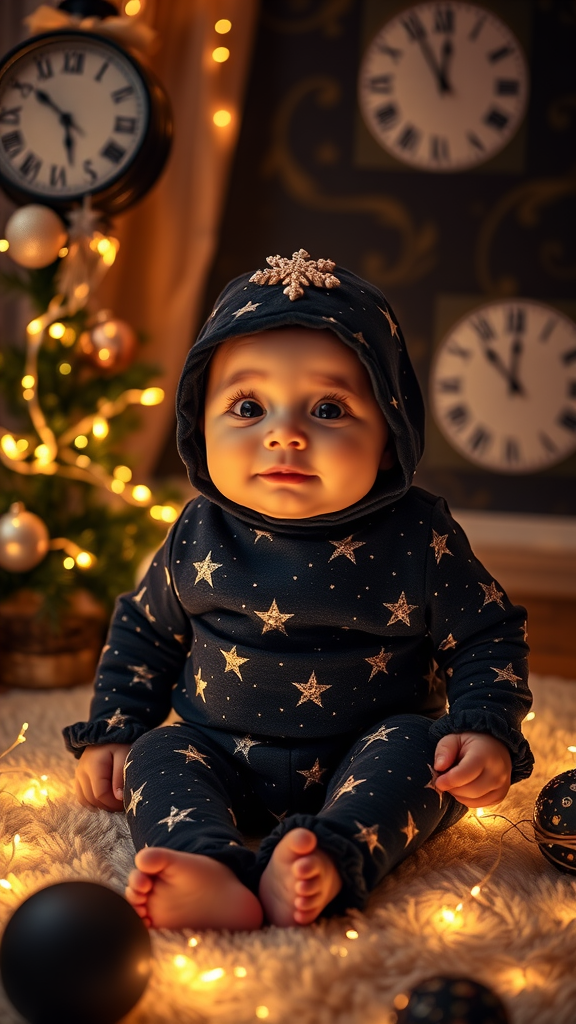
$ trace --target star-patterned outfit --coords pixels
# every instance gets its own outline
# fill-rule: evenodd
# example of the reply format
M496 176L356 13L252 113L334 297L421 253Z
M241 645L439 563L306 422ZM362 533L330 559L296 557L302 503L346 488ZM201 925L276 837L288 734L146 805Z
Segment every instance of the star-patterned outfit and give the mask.
M362 905L379 880L432 835L454 824L466 810L452 797L435 789L434 749L441 736L464 731L484 732L504 742L511 754L513 783L529 776L534 762L520 725L530 707L524 609L511 604L501 587L478 561L444 501L411 484L422 447L423 403L395 316L378 289L328 261L318 261L310 271L300 251L294 288L289 282L290 261L282 261L282 279L244 275L227 286L188 357L178 391L178 442L192 482L201 493L185 507L135 592L120 596L98 668L90 719L64 729L67 746L77 757L88 744L132 743L126 768L125 807L135 846L159 845L211 856L227 864L253 890L280 837L296 826L311 828L337 865L344 885L325 913ZM362 500L340 511L304 520L276 520L225 499L210 481L197 413L202 407L207 365L214 348L226 339L289 324L332 330L365 365L389 428L397 459ZM268 832L257 854L244 845L244 832ZM171 708L181 721L163 725Z

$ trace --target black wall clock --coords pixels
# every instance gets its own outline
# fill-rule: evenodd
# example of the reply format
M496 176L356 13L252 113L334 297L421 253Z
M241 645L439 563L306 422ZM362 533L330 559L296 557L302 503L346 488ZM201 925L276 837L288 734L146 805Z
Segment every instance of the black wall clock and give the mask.
M156 77L127 51L109 39L85 31L66 30L41 34L12 50L0 64L0 186L17 203L39 202L62 211L76 204L88 193L96 207L110 214L121 211L141 198L158 178L168 155L173 131L169 101Z
M452 446L471 462L493 472L512 474L525 474L543 470L567 458L576 448L576 324L555 308L532 300L510 299L481 306L457 322L440 344L431 372L430 395L433 415L442 433Z
M505 147L514 135L524 116L528 93L528 74L525 56L515 35L501 19L485 8L459 0L448 2L429 2L408 6L384 24L373 39L364 56L359 75L359 103L366 125L379 144L395 158L422 171L449 172L465 170L484 163Z

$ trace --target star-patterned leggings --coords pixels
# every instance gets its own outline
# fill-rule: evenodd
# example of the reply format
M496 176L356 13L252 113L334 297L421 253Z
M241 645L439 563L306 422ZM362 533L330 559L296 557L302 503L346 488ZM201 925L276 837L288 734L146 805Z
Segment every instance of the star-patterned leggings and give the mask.
M342 877L343 888L324 912L326 916L364 905L369 893L385 875L430 837L457 822L467 809L448 794L436 791L433 764L436 741L429 736L431 721L421 715L392 715L360 736L293 741L238 736L188 723L176 723L155 728L138 739L128 755L125 772L125 807L135 847L160 846L210 856L228 865L253 892L280 838L292 828L305 827L317 834L319 847L331 855ZM245 845L244 836L268 832L257 853Z

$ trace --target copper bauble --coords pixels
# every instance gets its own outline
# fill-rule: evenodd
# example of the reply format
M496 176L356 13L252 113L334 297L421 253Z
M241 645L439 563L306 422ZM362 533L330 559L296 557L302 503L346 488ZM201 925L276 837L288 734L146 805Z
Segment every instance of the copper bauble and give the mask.
M49 548L49 531L41 518L33 513L26 511L23 503L17 502L12 504L9 511L0 517L0 566L8 571L16 573L29 571L41 562Z
M31 204L19 208L9 219L5 228L5 236L9 243L9 254L12 260L21 266L32 269L45 267L54 262L67 239L67 232L63 221L51 208L37 204Z
M108 315L102 318L93 326L82 334L79 342L81 350L86 354L92 364L102 370L120 372L128 367L134 357L137 346L137 340L135 332L128 323Z

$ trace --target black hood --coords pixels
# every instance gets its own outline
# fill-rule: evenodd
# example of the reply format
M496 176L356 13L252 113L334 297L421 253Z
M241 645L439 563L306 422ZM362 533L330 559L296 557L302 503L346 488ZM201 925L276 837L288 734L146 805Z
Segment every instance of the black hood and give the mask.
M267 259L273 269L244 274L230 282L218 297L213 310L187 357L178 386L176 399L178 451L187 468L191 484L213 502L250 524L292 534L320 527L325 529L358 520L402 497L411 485L424 444L424 408L421 392L408 355L400 327L388 302L379 290L350 271L325 260L311 261L305 251L301 250L289 260L274 256ZM369 374L376 398L388 424L396 455L395 466L380 472L371 491L355 504L336 512L305 519L282 520L266 516L225 498L212 483L208 473L204 438L197 424L204 405L207 366L214 349L227 339L292 325L331 331L355 352Z

